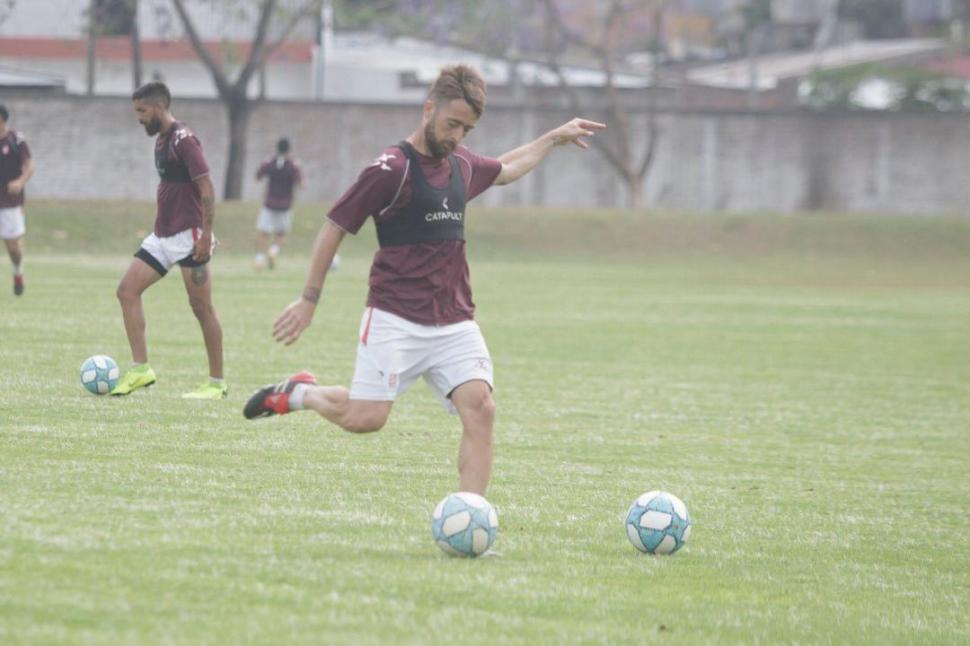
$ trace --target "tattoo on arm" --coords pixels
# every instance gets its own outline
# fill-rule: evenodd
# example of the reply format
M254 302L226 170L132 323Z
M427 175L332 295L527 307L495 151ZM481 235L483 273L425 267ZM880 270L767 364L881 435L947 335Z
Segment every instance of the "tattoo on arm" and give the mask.
M318 303L320 298L321 290L320 288L309 287L305 287L302 294L303 299L310 302L314 304Z
M208 279L207 267L204 265L192 267L191 272L191 279L194 285L201 286L205 284Z
M205 195L202 197L204 224L210 231L213 225L215 212L214 207L214 196L210 195Z

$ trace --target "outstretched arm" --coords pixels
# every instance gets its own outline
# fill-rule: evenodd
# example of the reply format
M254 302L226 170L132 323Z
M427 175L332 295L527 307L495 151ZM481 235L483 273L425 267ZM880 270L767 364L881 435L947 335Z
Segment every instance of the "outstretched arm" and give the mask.
M584 149L588 148L588 144L582 137L593 136L595 132L606 127L606 124L580 118L576 118L546 133L535 140L506 153L499 157L503 167L494 183L498 185L508 184L518 179L536 167L554 147L572 143Z
M325 278L334 256L346 232L328 220L321 229L315 241L308 276L301 297L286 307L273 325L273 338L290 346L311 323L317 305L319 301Z

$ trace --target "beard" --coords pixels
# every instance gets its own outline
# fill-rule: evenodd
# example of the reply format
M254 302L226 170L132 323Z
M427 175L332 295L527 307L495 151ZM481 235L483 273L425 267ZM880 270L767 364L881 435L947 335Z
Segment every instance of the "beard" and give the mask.
M159 133L162 127L161 120L157 117L156 117L146 124L144 124L144 128L148 136L153 136Z
M449 141L444 141L440 140L435 136L433 126L433 121L430 121L425 127L424 134L425 142L429 152L433 158L440 159L445 158L455 150L455 144Z

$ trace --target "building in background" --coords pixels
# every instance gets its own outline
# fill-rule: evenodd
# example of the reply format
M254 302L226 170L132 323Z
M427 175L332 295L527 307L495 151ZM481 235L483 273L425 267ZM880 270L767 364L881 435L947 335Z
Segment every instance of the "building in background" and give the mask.
M391 38L375 33L337 33L317 34L315 21L307 20L280 46L250 87L251 94L273 100L316 100L371 102L418 102L424 99L428 85L447 62L462 61L477 65L490 85L494 97L500 100L511 93L513 68L508 62L449 46L408 38ZM212 79L183 33L179 18L167 9L169 2L140 1L137 17L108 12L102 15L101 30L107 33L95 41L93 93L102 96L127 96L133 90L130 21L137 18L144 81L165 80L176 96L208 98L217 96ZM26 77L47 78L70 93L85 94L88 81L87 3L73 0L33 0L16 4L10 16L0 26L0 66ZM211 55L227 69L246 59L255 16L236 17L230 3L195 3L190 5L201 37ZM526 61L513 66L520 84L545 89L559 84L556 75L545 66ZM571 66L565 70L570 83L580 88L602 88L606 76L596 69ZM614 81L619 88L643 88L651 85L648 77L633 71L619 74ZM104 0L106 9L126 4ZM56 22L45 19L56 14L63 18Z

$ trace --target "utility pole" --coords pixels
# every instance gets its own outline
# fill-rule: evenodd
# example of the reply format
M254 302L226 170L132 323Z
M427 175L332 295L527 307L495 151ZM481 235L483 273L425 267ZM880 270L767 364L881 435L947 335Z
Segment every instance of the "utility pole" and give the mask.
M320 101L325 97L325 76L326 64L332 51L333 45L334 15L332 0L326 0L322 5L317 20L317 28L316 43L313 49L312 82L312 94L314 99Z
M97 18L97 0L90 0L88 11L89 15L88 28L87 57L86 80L86 95L90 97L94 95L95 87L95 71L96 49L97 31L98 27Z
M132 17L130 33L130 41L132 52L132 76L133 88L136 89L142 85L142 62L139 23L139 4L138 0L130 0L132 9Z

